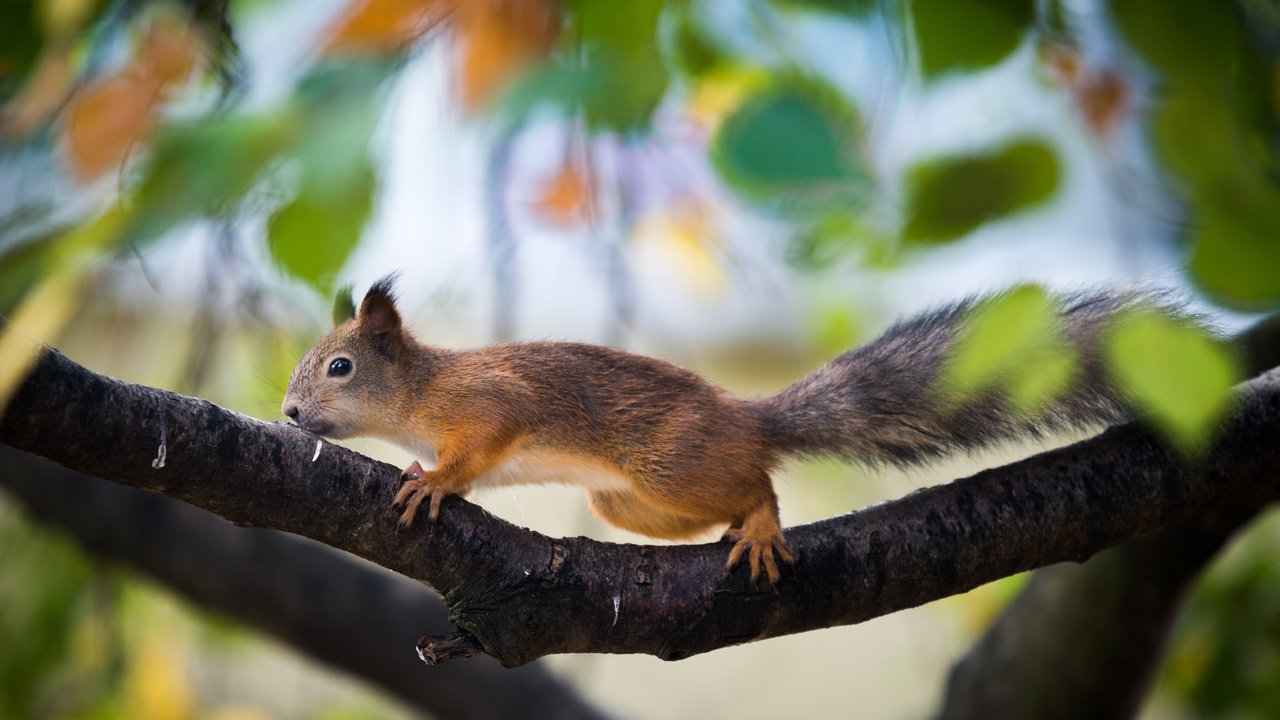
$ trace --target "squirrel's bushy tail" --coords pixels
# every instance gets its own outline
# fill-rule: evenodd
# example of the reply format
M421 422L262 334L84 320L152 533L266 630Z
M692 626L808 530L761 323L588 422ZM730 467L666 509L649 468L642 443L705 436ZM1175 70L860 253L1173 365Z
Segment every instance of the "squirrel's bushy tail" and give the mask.
M938 377L968 314L983 299L975 297L898 323L869 345L844 353L809 376L769 398L756 401L772 445L782 454L835 455L870 463L909 464L947 453L984 447L1006 439L1037 437L1048 432L1113 423L1130 415L1120 392L1108 381L1099 347L1099 335L1120 311L1140 303L1179 315L1183 312L1166 295L1136 292L1097 292L1055 296L1064 337L1078 355L1078 371L1068 391L1034 412L1018 412L996 391L979 393L959 402L947 402L937 386Z

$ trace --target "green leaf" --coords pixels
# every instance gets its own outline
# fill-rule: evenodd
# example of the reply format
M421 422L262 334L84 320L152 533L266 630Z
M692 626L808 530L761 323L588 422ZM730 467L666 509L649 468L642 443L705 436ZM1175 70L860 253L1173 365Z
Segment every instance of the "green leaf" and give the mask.
M136 210L134 221L126 234L128 240L137 243L152 240L176 225L197 218L219 214L238 201L254 186L264 170L278 158L292 136L291 118L285 114L247 117L221 117L167 127L153 145L151 160L134 198Z
M1042 140L1024 138L987 154L960 155L930 160L911 169L907 177L907 208L910 216L903 233L904 241L920 243L941 242L959 238L985 223L1044 202L1054 194L1059 184L1060 166L1053 149Z
M766 184L819 182L843 179L849 173L841 160L842 148L836 130L821 109L801 96L789 93L756 98L742 106L728 122L720 139L725 162L738 176Z
M1229 407L1232 386L1242 378L1238 361L1229 350L1192 323L1149 309L1136 309L1119 318L1104 336L1104 350L1109 370L1115 382L1136 406L1150 413L1152 423L1185 453L1194 454L1202 450L1211 438L1218 420Z
M832 357L853 347L865 337L865 328L859 313L846 302L834 302L826 301L811 313L811 320L812 331L818 352L824 357Z
M676 66L687 75L698 76L708 73L725 62L724 53L707 33L697 19L696 14L686 7L677 14L671 31L670 42L673 58Z
M1225 64L1241 41L1238 18L1239 9L1234 3L1197 0L1112 0L1111 9L1117 26L1133 47L1145 60L1181 82L1204 84L1220 84L1226 69Z
M864 213L852 211L846 206L835 205L818 209L817 215L796 218L795 229L788 240L785 257L787 262L805 270L820 270L840 262L852 260L867 267L886 269L893 268L900 258L896 234L886 233Z
M1242 194L1237 198L1221 200L1217 206L1203 208L1191 236L1193 244L1190 265L1191 277L1218 302L1245 310L1267 309L1280 304L1280 191L1270 187L1256 189L1256 194Z
M1239 9L1229 4L1175 2L1156 3L1128 0L1115 4L1116 17L1137 50L1163 73L1164 92L1152 118L1152 139L1161 159L1174 176L1189 209L1190 268L1192 278L1217 301L1240 309L1262 309L1280 304L1280 277L1273 271L1280 259L1280 189L1276 184L1277 164L1274 141L1277 126L1275 108L1269 103L1276 77L1272 56L1257 52L1240 17Z
M581 63L563 58L525 75L507 96L503 107L507 113L519 117L527 115L537 108L547 105L558 107L565 115L582 115L591 130L637 131L647 126L654 110L665 94L669 79L667 71L655 49L642 54L630 55L616 52L612 49L596 49L585 53Z
M713 159L720 174L740 192L758 201L791 203L810 208L824 204L856 201L868 188L871 176L856 156L862 127L856 111L832 93L812 83L796 82L767 89L748 98L723 122L713 141Z
M368 145L382 106L381 90L387 74L392 68L385 61L334 61L319 67L299 84L296 113L304 118L288 151L301 162L303 175L307 184L322 194L337 195L352 185L352 173L360 173L368 164Z
M582 115L592 130L634 131L646 127L653 112L665 94L669 81L669 74L658 45L659 21L664 4L657 0L630 0L625 3L609 3L596 0L578 0L567 3L568 24L564 34L574 45L539 71L528 74L507 98L506 111L520 117L545 104L557 105L567 114Z
M1235 120L1221 103L1207 102L1205 96L1193 91L1174 87L1155 110L1152 120L1152 139L1160 156L1170 171L1188 182L1190 190L1232 183L1235 178L1257 167L1257 162L1251 162L1240 143L1240 134Z
M1035 15L1035 0L915 0L910 6L924 76L931 79L953 71L971 71L994 65L1010 55L1020 44Z
M785 9L792 9L809 10L847 16L853 18L861 18L877 8L878 4L877 0L772 0L773 4Z
M1026 285L984 300L973 308L949 353L939 380L939 390L948 401L958 403L971 396L993 390L1003 393L1013 408L1031 414L1051 402L1068 389L1078 370L1078 359L1074 350L1062 336L1059 325L1057 304L1044 290L1036 286Z
M335 296L332 312L332 319L335 326L336 326L356 316L356 308L353 296L353 286L348 284L338 289Z
M662 0L629 0L623 3L611 2L607 0L568 0L565 4L570 17L570 33L579 41L588 45L605 45L622 48L629 52L643 51L654 47L660 18L665 4Z
M343 187L305 184L297 197L278 211L268 222L268 244L273 260L290 275L305 281L325 293L357 243L373 206L374 174L366 159L366 164L350 173Z
M49 255L48 248L53 236L49 236L35 239L7 249L0 257L0 315L7 316L11 314L20 300L47 272L49 263Z
M0 102L7 100L21 85L34 65L41 49L41 33L36 17L37 4L28 0L0 0Z
M1010 380L1008 391L1009 402L1015 410L1027 414L1033 414L1067 392L1078 374L1079 364L1076 355L1065 343L1054 343L1049 346L1036 348L1022 360L1022 372L1015 373Z

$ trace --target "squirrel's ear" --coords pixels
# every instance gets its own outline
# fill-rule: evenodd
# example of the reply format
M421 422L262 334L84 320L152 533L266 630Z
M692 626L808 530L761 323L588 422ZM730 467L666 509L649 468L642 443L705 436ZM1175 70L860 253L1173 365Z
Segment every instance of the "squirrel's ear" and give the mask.
M353 288L350 284L339 289L335 297L332 313L333 322L335 327L354 317L356 313L352 292Z
M358 321L362 329L376 336L400 336L401 320L395 305L393 287L396 275L392 274L377 281L366 294L359 309Z

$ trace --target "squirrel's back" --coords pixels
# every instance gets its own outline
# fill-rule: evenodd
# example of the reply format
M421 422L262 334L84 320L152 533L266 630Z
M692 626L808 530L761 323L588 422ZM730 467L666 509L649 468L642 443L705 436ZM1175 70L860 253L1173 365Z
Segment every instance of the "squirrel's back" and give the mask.
M1100 350L1100 334L1122 311L1137 304L1149 304L1171 314L1182 314L1177 304L1158 294L1107 291L1056 296L1061 335L1078 357L1078 371L1065 392L1035 411L1021 413L998 391L983 392L957 403L948 402L939 387L939 377L969 314L984 298L972 298L927 312L896 324L873 342L843 354L799 382L754 404L772 445L782 454L835 455L871 463L909 464L954 451L980 448L1003 440L1036 437L1049 432L1108 424L1127 418L1130 413L1119 390L1108 380Z

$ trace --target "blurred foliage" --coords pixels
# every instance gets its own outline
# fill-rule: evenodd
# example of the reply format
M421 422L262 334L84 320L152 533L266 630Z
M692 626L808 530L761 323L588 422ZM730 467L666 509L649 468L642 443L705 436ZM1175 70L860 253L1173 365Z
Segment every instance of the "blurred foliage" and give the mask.
M907 179L908 206L914 210L903 231L904 240L910 243L951 241L964 236L985 223L1046 201L1056 192L1061 171L1054 151L1046 142L1029 138L1014 141L1003 147L987 153L944 157L930 160L911 169Z
M1014 0L921 0L905 6L861 0L782 0L743 5L754 21L731 32L718 26L711 11L687 0L640 0L621 4L592 0L352 0L316 39L317 50L290 95L266 109L205 102L209 111L168 115L171 102L219 95L236 19L235 5L163 2L0 4L6 41L0 63L4 132L12 142L46 143L84 181L115 173L120 198L135 214L116 244L129 248L177 226L214 217L266 214L268 252L281 270L327 293L357 244L376 203L380 169L366 152L386 86L408 55L440 36L452 38L457 103L480 119L494 115L513 128L535 113L552 112L596 135L616 134L642 144L659 117L682 106L711 132L704 149L724 183L761 212L779 214L796 228L788 255L802 267L818 268L850 256L879 266L923 243L952 243L996 220L1048 204L1063 182L1056 145L1041 138L1010 139L983 152L918 157L901 181L905 200L896 218L858 219L900 194L894 180L873 172L876 151L852 97L823 76L827 70L790 61L771 25L784 15L813 14L834 22L882 22L899 29L918 62L885 71L904 73L917 66L924 80L971 77L1011 58L1018 47L1051 41L1058 50L1042 58L1080 107L1092 131L1106 136L1125 118L1135 80L1111 70L1087 77L1072 38L1074 20L1061 4ZM1257 3L1119 0L1109 6L1115 27L1160 78L1150 117L1154 147L1172 175L1190 214L1185 235L1192 277L1223 303L1253 307L1276 305L1280 189L1276 185L1276 14ZM592 217L580 211L597 197L601 174L579 166L550 179L535 195L573 221ZM0 245L0 275L32 267L30 249ZM127 52L105 62L100 47L123 42ZM772 60L744 49L771 46ZM897 224L902 242L885 244Z
M64 539L33 532L29 526L18 521L10 509L0 505L0 547L4 547L4 562L0 564L0 636L5 644L0 656L0 718L31 718L88 716L89 710L118 702L120 669L119 629L112 608L118 593L118 583L94 567Z
M971 310L968 322L944 368L940 382L940 389L950 402L959 404L966 398L996 388L1004 393L1013 407L1024 412L1032 412L1055 400L1068 389L1078 370L1078 361L1074 350L1063 336L1056 321L1059 310L1058 303L1042 289L1034 286L1022 286L983 301Z
M794 8L816 10L845 15L855 18L863 17L877 7L879 0L773 0L774 4L784 8Z
M0 548L5 549L0 567L0 718L18 720L81 718L88 720L257 720L283 716L227 698L201 697L192 653L199 645L207 665L253 663L256 646L244 643L244 631L221 620L193 614L127 572L115 570L90 557L68 539L26 520L0 495ZM298 687L299 699L285 717L352 720L397 717L398 713L379 699L305 697ZM226 660L209 661L215 654Z
M1206 718L1280 718L1280 566L1274 552L1280 541L1280 516L1273 511L1249 530L1225 557L1212 566L1195 588L1175 631L1168 659L1159 677L1158 690L1182 699L1192 716Z
M921 68L926 77L932 78L958 71L974 71L996 64L1007 57L1023 42L1035 13L1036 0L913 0L909 11L919 49Z
M722 176L734 188L759 202L788 208L792 212L803 215L832 204L853 208L858 198L870 195L870 174L856 155L860 121L855 110L831 89L812 81L783 77L776 86L751 94L724 120L712 144L712 155Z
M1130 400L1173 445L1189 456L1204 451L1230 404L1232 387L1242 379L1242 369L1233 351L1193 322L1166 309L1142 304L1125 310L1103 330L1102 347L1106 367L1116 387L1122 388ZM992 391L1000 392L1018 411L1030 413L1043 408L1069 390L1080 370L1078 353L1061 332L1058 318L1063 302L1037 286L1021 286L984 299L974 306L939 379L939 390L950 404L961 404L970 397Z
M1192 277L1202 288L1224 303L1249 308L1274 307L1280 297L1280 245L1277 232L1280 227L1280 160L1277 137L1280 98L1276 91L1278 77L1277 50L1280 45L1280 15L1270 3L1210 3L1191 0L1116 0L1111 7L1117 24L1137 53L1158 73L1163 87L1152 113L1153 142L1179 188L1192 215L1189 241Z
M1117 385L1125 390L1137 406L1146 409L1155 423L1179 448L1192 453L1203 450L1211 439L1217 422L1229 407L1231 387L1241 379L1239 361L1229 348L1209 337L1190 321L1170 316L1153 308L1140 307L1129 311L1113 324L1104 340L1104 349ZM1167 358L1177 358L1177 362L1169 362Z

